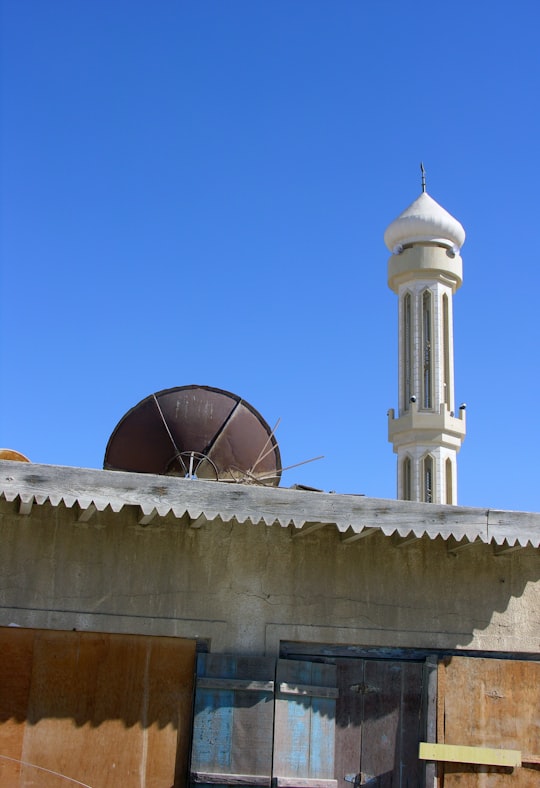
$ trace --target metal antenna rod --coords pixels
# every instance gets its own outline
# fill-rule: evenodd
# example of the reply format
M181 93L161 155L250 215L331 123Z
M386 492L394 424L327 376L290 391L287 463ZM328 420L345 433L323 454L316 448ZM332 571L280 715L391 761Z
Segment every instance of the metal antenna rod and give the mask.
M421 161L420 166L422 177L421 183L422 185L422 192L425 193L426 191L426 176L425 169L423 163Z
M298 467L305 464L313 462L319 460L324 459L324 455L319 455L321 456L314 457L304 461L293 464L281 469L282 472ZM261 479L268 478L272 478L276 474L269 476L263 476L257 477Z
M281 419L279 417L274 427L268 436L257 458L250 469L250 472L253 472L258 463L262 461L267 455L276 450L276 446L274 444L265 452L269 444L274 436L277 429L280 423Z
M179 457L180 453L163 413L157 398L155 394L153 394L153 398L169 438L174 448L175 452L175 456Z

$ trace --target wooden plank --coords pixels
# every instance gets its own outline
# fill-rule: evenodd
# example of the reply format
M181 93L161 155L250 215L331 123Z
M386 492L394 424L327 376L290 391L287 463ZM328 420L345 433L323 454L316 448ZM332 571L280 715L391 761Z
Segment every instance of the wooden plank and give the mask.
M444 713L445 709L446 683L446 667L449 661L447 658L439 661L438 665L437 680L437 724L436 728L437 732L437 743L445 743L445 717Z
M444 705L444 720L445 744L460 745L465 741L469 747L484 747L533 753L537 750L540 732L540 662L461 657L455 657L447 661L445 670ZM522 768L511 771L508 766L455 764L444 764L444 788L471 788L478 784L478 769L484 770L489 776L489 788L539 788L539 777L537 764L523 764Z
M478 539L470 541L465 538L462 541L458 542L454 539L449 539L447 543L447 552L452 555L456 555L461 552L468 550L473 547L477 546L483 542Z
M425 721L422 717L423 685L425 674L425 666L421 663L408 662L402 664L402 674L400 704L399 739L396 743L396 749L399 765L399 774L395 769L395 782L403 781L403 775L407 775L407 780L410 785L422 785L424 766L419 760L417 754L418 743L425 725Z
M518 543L516 543L513 545L509 545L507 542L499 546L494 546L493 552L494 556L498 556L505 555L522 550L524 547Z
M247 775L228 773L212 773L191 771L190 775L192 782L197 784L220 785L261 786L271 786L272 781L270 776L251 775Z
M420 742L419 749L419 758L425 760L464 763L498 766L518 767L522 764L521 752L517 750L500 749L484 747L475 747L464 745L455 745Z
M248 657L214 654L200 654L197 663L197 682L191 764L192 782L196 774L252 775L270 780L272 757L273 694L269 689L275 675L275 659L267 657ZM258 683L261 688L253 689Z
M436 728L437 735L436 740L439 743L445 743L445 737L444 712L444 707L446 683L446 669L447 659L443 659L438 662L437 677L437 689ZM436 772L437 784L443 786L444 771L443 764L437 762L436 767Z
M281 697L278 692L275 703L274 750L273 777L304 777L309 776L309 756L311 729L311 705L309 699L301 698ZM285 660L278 660L276 679L278 688L282 683L290 683L295 680L307 684L311 678L311 663L307 662L292 663Z
M147 637L150 651L148 656L145 687L146 749L146 769L140 768L141 773L145 773L146 786L173 786L177 788L185 788L191 739L191 728L196 652L196 642L192 640L166 637ZM171 770L174 777L171 782Z
M19 515L26 516L30 515L34 501L34 496L30 495L23 498L22 495L20 499L19 510Z
M283 694L300 695L325 698L338 698L339 692L337 688L295 684L290 684L283 682L279 686L279 691Z
M525 546L529 540L534 545L538 544L537 538L534 534L533 529L530 527L535 518L531 519L526 513L520 512L488 510L488 537L490 540L494 539L499 546L505 539L509 545L515 542L518 536L518 543Z
M362 781L379 780L373 784L388 785L422 785L423 767L418 758L418 743L421 731L422 681L423 667L421 663L392 661L369 661L365 664L365 683L367 690L364 694L364 704L362 726L362 744L360 760L360 772Z
M197 688L204 688L223 689L240 690L258 692L274 692L274 681L256 681L241 679L223 679L212 677L199 677L197 681Z
M315 697L305 694L291 694L277 691L275 708L273 778L292 780L296 786L298 779L334 780L335 698ZM276 679L277 685L336 688L336 666L302 661L278 660Z
M342 536L341 539L342 544L350 544L354 542L371 536L375 533L381 529L374 527L365 527L363 530Z
M429 657L440 659L440 650L426 648L390 647L368 647L344 644L340 645L323 643L301 643L293 641L281 641L280 652L284 659L302 659L311 660L317 657L327 659L355 658L364 659L376 659L423 662ZM539 652L482 651L478 650L471 651L466 649L448 649L444 648L445 657L462 657L467 656L503 659L534 661L539 659Z
M275 779L276 788L337 788L337 780L331 780L292 778L287 778L279 777Z
M432 656L427 658L423 666L422 699L422 709L423 731L425 740L429 742L436 742L437 710L437 661L436 657ZM437 775L437 768L436 764L427 762L424 767L424 784L427 786L433 786Z
M226 691L201 688L197 684L195 697L193 735L191 758L191 768L192 772L222 773L226 771L231 772L231 757L232 721L234 701L234 691L230 689ZM211 671L217 660L210 655L199 655L197 661L197 675L207 670ZM233 671L233 667L226 663L223 656L218 667L222 675Z
M396 747L400 717L400 704L402 677L401 663L378 661L366 661L363 717L362 722L362 744L359 767L361 782L387 783L391 784L395 766L400 763Z
M96 505L94 503L90 503L87 507L81 509L79 515L77 519L78 522L88 522L93 516L96 513L97 509Z
M413 533L412 533L405 537L398 537L394 543L395 548L401 548L406 547L419 541L420 541L420 537Z
M292 534L292 538L297 538L304 537L330 524L329 523L319 522L306 522L301 529L297 530Z
M358 685L364 684L364 659L343 659L336 660L337 676L337 684L339 692L339 696L336 702L335 757L335 776L338 782L338 788L352 788L360 771L360 760L364 696L355 689ZM349 779L344 779L347 774Z
M311 683L317 686L317 694L311 698L311 732L309 770L305 777L313 779L334 779L335 731L335 697L324 697L319 693L323 685L336 687L336 666L317 663L312 664Z
M149 524L154 520L157 515L157 510L154 506L149 513L145 514L144 510L140 506L139 511L138 525L145 526Z

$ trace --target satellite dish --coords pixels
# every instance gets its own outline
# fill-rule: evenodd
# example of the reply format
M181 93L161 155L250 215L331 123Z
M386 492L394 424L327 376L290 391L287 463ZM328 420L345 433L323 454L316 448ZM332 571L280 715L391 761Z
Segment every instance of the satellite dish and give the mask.
M281 459L278 445L273 432L259 413L249 404L236 395L220 389L205 386L189 385L164 390L148 396L127 412L114 429L107 446L104 461L104 469L169 475L228 482L256 483L271 486L278 486L281 475Z

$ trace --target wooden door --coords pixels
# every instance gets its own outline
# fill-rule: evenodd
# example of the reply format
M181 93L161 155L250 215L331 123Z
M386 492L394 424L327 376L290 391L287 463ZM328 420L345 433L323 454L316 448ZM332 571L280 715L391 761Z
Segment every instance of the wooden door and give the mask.
M459 657L452 657L440 663L438 671L438 710L437 739L439 743L519 750L522 754L523 765L515 768L444 763L440 765L443 788L470 788L487 785L491 788L538 788L540 784L540 662Z
M190 778L192 784L198 786L223 785L270 786L272 770L272 742L275 663L275 658L204 654L198 657Z
M0 785L12 788L63 788L72 784L98 788L129 787L159 788L184 785L190 731L195 642L182 639L108 634L3 628L0 632Z
M334 752L336 701L338 693L336 685L336 669L334 665L288 660L279 660L277 665L276 686L273 777L278 788L337 788L334 776Z
M252 658L227 655L200 655L198 659L194 725L190 774L191 783L198 788L221 785L266 786L273 784L282 788L336 788L334 777L334 744L336 689L335 683L336 667L302 661L279 660L263 657Z
M354 659L337 659L339 697L336 712L336 775L340 788L351 788L364 785L373 788L419 788L423 783L423 766L417 757L422 728L422 687L423 663L388 660Z

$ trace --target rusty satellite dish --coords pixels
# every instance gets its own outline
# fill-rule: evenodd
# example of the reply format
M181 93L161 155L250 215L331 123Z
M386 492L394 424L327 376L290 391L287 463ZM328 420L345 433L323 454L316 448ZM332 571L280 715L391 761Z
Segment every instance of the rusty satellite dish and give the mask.
M236 395L220 389L205 386L189 385L164 390L148 396L127 412L114 429L105 450L104 469L169 475L209 480L278 486L281 475L281 459L278 445L273 432L261 415L249 404Z

